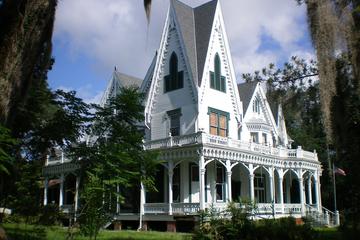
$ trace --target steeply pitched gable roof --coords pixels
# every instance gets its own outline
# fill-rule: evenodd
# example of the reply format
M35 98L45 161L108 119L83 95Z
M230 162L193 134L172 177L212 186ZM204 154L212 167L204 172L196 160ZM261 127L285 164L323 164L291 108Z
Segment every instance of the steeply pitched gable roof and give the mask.
M138 78L121 73L115 70L114 73L114 78L119 82L122 87L140 87L142 82L142 80Z
M254 93L256 87L258 83L257 81L253 81L251 82L247 82L239 84L238 85L238 89L241 101L243 102L243 108L244 114L245 114L250 103L252 97Z
M192 74L194 79L198 85L200 85L206 58L208 46L216 8L218 0L214 0L199 6L195 8L193 8L177 0L172 0L171 3L175 12L176 17L178 22L180 26L180 30L185 47L186 54L187 54L191 69Z
M216 8L218 0L214 0L204 4L194 9L195 22L196 40L197 59L198 69L198 84L201 85L201 80L203 73L210 37Z
M278 116L279 104L277 103L271 102L271 103L269 102L270 107L275 121L276 123L277 125L278 123Z

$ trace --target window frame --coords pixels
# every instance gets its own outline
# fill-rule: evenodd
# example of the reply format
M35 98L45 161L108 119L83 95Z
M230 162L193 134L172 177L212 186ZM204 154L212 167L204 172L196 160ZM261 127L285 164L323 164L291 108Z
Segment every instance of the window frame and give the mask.
M171 110L166 112L169 122L169 127L168 131L170 132L172 136L180 136L181 134L181 118L182 114L181 112L181 108L176 108L178 109ZM172 126L173 121L177 121L178 122L178 126ZM177 134L175 134L173 133L173 129L176 129L177 127Z
M184 87L184 80L183 71L178 71L178 58L175 52L176 51L172 52L169 62L169 74L164 77L164 93L165 93L181 89Z
M260 114L261 113L260 100L258 97L255 97L254 101L253 99L253 112L256 113Z
M262 174L256 173L254 177L254 191L255 199L257 203L265 203L267 202L266 189L266 178L265 174ZM259 184L262 183L262 185Z
M210 88L226 93L226 77L222 76L221 73L221 61L218 53L216 53L214 59L214 72L210 71Z
M209 132L212 136L213 135L224 137L228 137L229 135L229 126L230 114L227 112L222 111L214 108L209 107L208 109L209 121ZM213 113L214 114L216 115L216 119L217 125L212 125L211 117ZM220 123L220 119L221 117L225 117L225 128L222 128ZM216 128L217 132L216 134L213 134L211 130L213 129L211 128ZM221 130L224 130L225 134L225 136L221 136L220 134Z
M259 144L259 133L257 132L250 132L250 141L251 143L255 143ZM257 138L256 139L256 140L255 142L253 137Z

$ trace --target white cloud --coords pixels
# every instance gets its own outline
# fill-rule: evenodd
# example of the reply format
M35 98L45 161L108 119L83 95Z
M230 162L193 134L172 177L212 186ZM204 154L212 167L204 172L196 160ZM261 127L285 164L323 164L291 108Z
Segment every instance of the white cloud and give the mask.
M103 91L97 91L94 96L93 91L94 93L92 84L88 84L86 85L81 87L77 89L73 89L68 87L62 86L57 87L57 89L59 89L65 91L65 92L74 91L76 92L76 96L82 99L86 103L93 103L97 104L100 103L101 98L103 94Z
M55 32L55 38L66 46L69 54L75 57L79 54L92 58L96 63L94 67L104 73L104 82L107 78L109 71L116 64L120 71L139 77L144 76L156 49L158 48L162 30L168 8L169 0L159 0L153 1L150 24L148 29L143 6L143 1L125 0L61 0L59 4L56 17ZM298 7L295 0L249 0L245 1L233 0L222 0L221 3L237 76L246 72L252 72L274 62L285 60L294 52L312 51L303 47L299 42L306 30L305 11L304 7ZM262 37L266 33L280 48L259 52L259 48L262 44ZM196 6L208 0L184 0L185 3Z

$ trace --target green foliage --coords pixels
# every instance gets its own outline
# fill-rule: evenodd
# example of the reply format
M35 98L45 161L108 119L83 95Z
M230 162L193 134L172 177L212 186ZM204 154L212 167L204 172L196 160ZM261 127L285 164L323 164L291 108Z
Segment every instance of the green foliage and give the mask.
M104 186L101 180L97 176L89 174L88 181L85 187L82 192L81 197L83 201L84 205L82 208L79 221L80 223L80 227L81 233L85 235L85 236L89 236L89 239L96 239L97 236L101 228L106 222L110 220L110 217L106 209L106 205L103 204L105 191Z
M59 206L56 204L48 204L44 206L43 206L40 212L38 223L38 224L46 226L49 226L60 225L61 221L61 220L64 216L63 215L60 211Z
M10 133L10 130L6 128L0 124L0 175L4 173L8 175L9 174L9 170L8 170L12 164L14 159L11 153L11 150L14 145L16 145L17 141L13 138L12 137Z
M200 229L194 233L193 239L199 240L202 239L230 239L264 239L268 240L287 239L301 240L302 239L306 240L317 239L317 234L314 229L311 228L310 224L297 225L294 218L267 219L257 220L251 220L251 212L256 211L255 206L248 202L244 202L238 206L234 203L230 203L227 209L223 212L218 212L211 209L209 211L202 213L202 219Z
M14 173L15 178L11 185L14 189L7 189L11 190L15 189L17 191L9 191L7 199L8 205L16 214L20 214L26 218L26 222L31 223L34 217L38 216L41 209L40 203L41 201L41 192L42 194L41 186L42 182L40 180L42 165L42 163L38 161L23 161L25 160L16 162Z
M82 143L72 148L73 158L80 159L79 163L81 164L84 177L83 196L83 203L82 215L84 219L81 223L82 227L89 236L95 236L101 226L106 222L102 221L106 219L116 210L116 199L121 198L121 194L117 190L118 185L121 189L128 189L135 186L140 192L140 184L141 180L148 189L152 189L154 185L154 175L157 164L157 155L153 152L144 151L142 142L143 136L141 124L143 120L143 104L142 106L143 95L135 88L122 88L119 94L108 102L104 107L97 106L93 124L89 127L91 136L88 144Z
M337 95L333 98L332 105L332 122L335 135L333 136L334 142L334 149L336 150L335 165L345 170L346 176L339 176L336 180L337 184L338 196L348 196L342 199L338 203L339 209L344 209L345 220L343 229L346 234L357 236L360 232L360 223L359 219L360 209L360 187L358 183L358 174L360 170L360 165L358 160L360 156L360 97L357 91L358 86L354 85L352 77L349 73L353 70L346 58L339 58L336 63L338 75L336 81Z

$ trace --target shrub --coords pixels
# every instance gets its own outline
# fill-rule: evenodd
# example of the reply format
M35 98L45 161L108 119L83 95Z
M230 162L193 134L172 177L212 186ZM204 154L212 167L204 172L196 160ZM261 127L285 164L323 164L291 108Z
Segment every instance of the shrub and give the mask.
M311 226L309 222L305 221L305 223L301 225L296 224L296 220L292 217L276 219L250 220L250 215L254 206L250 203L240 203L240 207L231 202L226 211L220 212L213 208L201 213L200 222L200 229L194 232L193 239L199 240L216 239L237 239L276 240L280 239L288 240L309 240L316 239L317 235L316 231Z
M59 208L58 205L54 204L48 204L41 209L40 212L38 223L41 225L49 226L53 225L57 225L61 223L61 220L63 217L62 213L61 213Z

